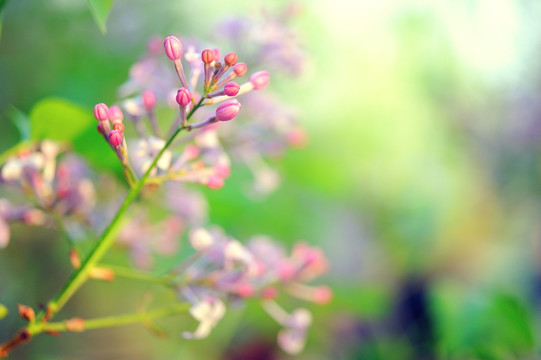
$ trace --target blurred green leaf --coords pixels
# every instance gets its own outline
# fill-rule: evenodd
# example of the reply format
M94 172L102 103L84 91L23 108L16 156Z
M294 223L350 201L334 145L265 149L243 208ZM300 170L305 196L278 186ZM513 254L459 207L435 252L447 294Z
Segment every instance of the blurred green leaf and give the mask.
M55 98L47 98L37 103L32 109L30 113L31 135L31 139L37 140L46 138L52 140L73 142L74 139L93 126L95 121L93 120L91 111L80 106L63 99Z
M87 0L89 8L90 8L92 15L102 34L106 34L107 30L106 22L111 8L114 0Z
M2 319L7 316L8 312L8 311L7 307L2 304L0 304L0 319Z
M17 108L13 107L10 112L11 120L17 128L20 134L20 140L23 141L29 140L31 135L31 131L30 120L27 115L23 113L19 110Z
M1 37L2 31L3 13L4 8L8 1L9 0L0 0L0 39Z

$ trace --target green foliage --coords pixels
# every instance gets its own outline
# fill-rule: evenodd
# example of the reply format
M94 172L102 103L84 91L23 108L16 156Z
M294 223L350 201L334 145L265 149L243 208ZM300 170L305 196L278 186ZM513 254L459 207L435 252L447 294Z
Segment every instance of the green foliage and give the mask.
M517 354L524 356L533 352L535 348L535 336L533 328L532 317L526 305L518 298L510 294L495 292L468 291L458 286L447 284L440 284L433 290L432 299L432 309L438 330L440 356L444 358L466 358L470 356L481 359L514 358Z
M8 1L9 0L0 0L0 38L2 33L3 12L4 8Z
M7 316L8 312L8 310L6 306L2 304L0 304L0 319L2 319Z
M109 13L113 3L113 0L87 0L89 7L93 17L103 35L107 32L107 28L106 24Z
M92 118L91 111L80 106L65 100L56 98L47 98L35 104L30 113L31 139L35 140L48 139L60 141L71 141L80 135L86 130L94 125L95 121Z

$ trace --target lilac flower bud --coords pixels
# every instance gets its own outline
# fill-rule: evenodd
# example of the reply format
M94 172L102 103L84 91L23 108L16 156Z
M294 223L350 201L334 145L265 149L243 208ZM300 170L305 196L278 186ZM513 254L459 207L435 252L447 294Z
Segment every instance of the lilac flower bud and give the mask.
M123 133L125 129L125 125L123 123L117 122L113 124L113 129L116 130L121 131L119 132Z
M228 96L235 96L239 93L240 87L240 85L235 82L228 82L224 87L224 94Z
M204 49L201 55L201 57L202 61L206 64L210 64L214 59L215 58L214 51L209 49Z
M102 103L100 103L94 106L94 114L95 118L99 121L104 121L108 120L109 116L109 110L106 104Z
M220 105L218 107L216 111L216 119L219 121L227 121L231 120L236 117L241 108L241 104L235 99L227 101Z
M180 88L177 93L176 98L177 103L181 106L186 106L190 103L191 99L191 95L188 89L184 88Z
M220 59L220 53L218 49L215 48L213 49L212 50L214 54L214 61L218 62Z
M215 190L222 188L224 185L224 180L222 177L213 175L209 177L206 184L208 188Z
M118 122L122 122L124 117L123 113L119 107L117 106L111 106L109 109L109 119L114 123Z
M97 126L97 130L100 134L104 135L105 134L105 130L101 121L99 121Z
M236 53L228 53L224 58L224 63L228 66L234 66L236 63L237 65L238 57Z
M143 105L145 109L149 110L153 109L156 104L156 97L153 91L151 90L145 90L142 94L142 99Z
M313 296L313 301L318 304L323 305L328 303L332 300L333 296L333 292L332 291L329 287L325 286L319 286L314 289Z
M164 43L164 47L167 57L174 61L176 60L180 60L182 57L183 53L183 49L182 45L180 41L177 37L173 36L169 36L165 39Z
M233 70L236 75L236 76L241 77L246 74L247 70L247 65L244 63L237 63L233 68Z
M112 130L109 134L109 141L112 146L116 147L122 145L123 141L123 137L122 133L118 130Z
M267 71L259 71L257 72L252 74L249 79L250 82L253 86L254 90L260 90L265 88L269 83L270 79L269 75Z

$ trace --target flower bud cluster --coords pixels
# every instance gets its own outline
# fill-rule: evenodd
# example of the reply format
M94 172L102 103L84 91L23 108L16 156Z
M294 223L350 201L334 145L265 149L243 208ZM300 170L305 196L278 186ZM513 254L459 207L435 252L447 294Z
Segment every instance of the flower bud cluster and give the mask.
M281 246L267 237L260 236L250 239L246 246L216 230L211 232L203 228L193 228L188 236L191 244L196 251L193 259L180 276L181 284L178 289L180 296L192 303L192 314L200 323L195 332L183 334L188 338L201 338L207 336L225 312L225 299L245 299L250 298L260 300L265 310L278 322L285 327L278 336L278 343L286 352L297 353L304 347L306 330L311 322L311 316L307 309L298 309L288 314L274 301L282 293L319 304L327 304L332 298L332 292L327 286L310 286L305 284L328 271L328 263L321 250L301 242L294 246L291 254L287 255Z
M94 205L95 199L95 189L89 177L89 171L79 158L72 156L66 156L60 159L62 148L56 143L45 140L35 146L21 150L18 155L9 158L0 169L0 183L14 188L26 194L30 200L28 204L20 205L13 205L6 199L0 199L0 247L8 246L9 238L9 222L22 222L28 225L50 225L54 223L47 213L51 212L56 216L84 218L88 217Z
M245 83L240 84L232 80L245 76L248 66L239 60L238 55L233 52L228 53L221 59L218 49L205 49L198 53L192 45L185 46L176 36L167 36L163 43L165 55L173 64L180 86L171 90L171 79L151 82L159 85L148 88L142 88L141 95L124 100L117 106L109 107L102 103L95 105L94 114L98 122L98 130L116 153L123 165L137 176L142 176L149 168L153 160L165 145L165 140L180 128L188 131L200 129L198 133L190 138L193 142L186 144L184 149L169 148L164 151L155 168L150 170L150 181L154 180L158 183L169 180L199 183L213 189L221 188L229 175L230 161L216 134L217 126L222 122L228 122L236 118L243 107L236 97L247 92L265 88L269 82L269 74L265 71L254 72ZM143 77L166 76L167 71L155 71L160 63L152 60L157 56L153 50L132 73L137 80ZM174 92L173 101L178 109L178 114L165 132L165 122L157 118L155 114L156 107L163 103L171 104L171 97L161 94ZM139 139L126 141L124 134L124 113L131 120ZM213 104L217 104L216 108L210 113L204 109ZM197 115L206 112L207 116L195 120ZM201 77L203 84L197 86ZM128 153L128 145L132 151Z

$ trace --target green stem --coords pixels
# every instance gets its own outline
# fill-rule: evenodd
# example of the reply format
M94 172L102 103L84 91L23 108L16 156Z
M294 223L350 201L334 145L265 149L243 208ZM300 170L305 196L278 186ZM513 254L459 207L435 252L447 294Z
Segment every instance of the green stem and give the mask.
M127 325L137 323L142 323L147 322L153 319L187 312L190 307L190 303L180 303L174 305L146 312L141 312L122 315L83 320L84 326L84 330L88 330ZM49 323L45 322L35 323L27 328L31 335L35 335L44 332L55 332L70 331L67 321L63 321L61 322L53 322Z
M139 194L145 184L146 180L163 154L171 144L177 135L187 127L179 127L170 137L141 178L135 184L130 190L114 217L94 247L84 260L80 268L74 271L59 293L48 303L47 308L39 312L36 319L38 322L43 320L47 314L47 320L51 319L66 303L84 283L88 279L88 275L90 271L104 256L114 242L119 227L120 221L125 214L131 204ZM187 116L189 120L194 113L202 104L204 97L202 97L199 102L195 105Z
M159 276L140 271L133 269L115 265L101 264L99 265L110 269L114 272L115 276L136 280L141 281L154 283L156 284L168 286L172 284L170 279L162 276Z

